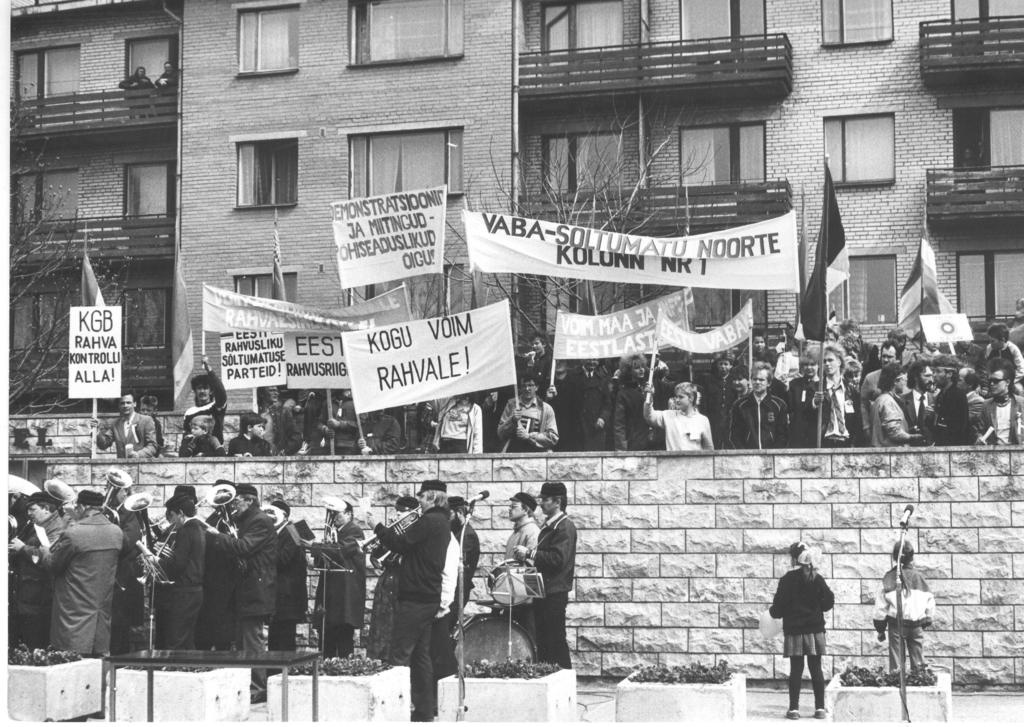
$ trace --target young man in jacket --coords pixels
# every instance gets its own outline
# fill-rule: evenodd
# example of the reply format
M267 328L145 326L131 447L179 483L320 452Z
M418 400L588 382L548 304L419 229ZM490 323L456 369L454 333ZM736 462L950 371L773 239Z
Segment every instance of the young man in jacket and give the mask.
M788 408L784 400L771 395L768 390L771 382L770 366L763 362L755 362L751 380L752 392L736 401L732 407L729 428L730 449L775 449L786 448L788 441Z
M131 393L121 396L118 404L120 415L110 426L98 430L96 436L96 445L99 450L106 450L114 443L118 458L152 458L158 455L156 428L155 421L149 416L136 412L135 397ZM89 421L95 427L99 426L99 421L94 419Z
M923 629L931 626L935 610L935 600L924 577L913 565L914 550L910 543L904 543L902 557L900 557L900 543L895 543L892 552L893 567L883 576L881 585L876 594L873 621L880 642L885 641L887 630L889 635L889 671L898 669L900 663L901 635L898 629L897 610L897 594L898 588L896 562L898 558L901 565L904 588L902 596L903 626L902 634L910 660L912 671L925 667L922 646Z
M842 448L858 446L862 443L863 426L859 416L861 411L858 388L851 383L846 382L844 376L844 351L839 345L830 343L825 346L823 357L824 379L824 393L816 390L812 401L815 408L822 407L821 448ZM810 446L817 446L817 441Z
M1024 398L1013 395L1012 391L1014 370L1008 361L996 359L989 363L989 392L992 398L984 402L979 419L978 444L1021 444L1024 440Z

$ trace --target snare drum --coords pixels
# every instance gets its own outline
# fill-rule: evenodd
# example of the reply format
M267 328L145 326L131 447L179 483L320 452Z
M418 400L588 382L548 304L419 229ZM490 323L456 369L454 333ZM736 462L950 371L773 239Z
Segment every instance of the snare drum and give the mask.
M509 658L519 660L536 661L536 646L528 631L517 622L511 620L511 634L509 629L510 623L507 615L486 614L472 616L465 623L464 629L465 637L465 659L467 663L484 659L494 662L503 662Z
M532 599L528 596L524 576L528 573L536 573L535 569L521 564L513 560L503 562L492 570L487 577L487 587L492 599L499 604L516 606L528 602Z

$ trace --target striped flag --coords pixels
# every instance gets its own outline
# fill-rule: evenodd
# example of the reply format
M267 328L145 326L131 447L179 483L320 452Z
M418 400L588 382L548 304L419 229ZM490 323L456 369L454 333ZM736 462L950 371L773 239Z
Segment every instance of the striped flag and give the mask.
M174 286L172 296L172 338L171 343L173 367L173 401L176 402L188 386L194 363L193 341L188 312L187 292L182 271L179 251L176 262Z
M845 244L845 234L830 172L826 162L822 217L817 242L814 268L801 301L800 321L807 340L826 341L828 293L849 277L849 262Z
M81 286L82 306L106 306L98 281L94 272L86 248L83 251L83 260L81 278Z
M272 286L271 297L276 300L287 301L284 279L281 264L281 251L277 211L275 208L274 227L273 233L274 241Z
M900 295L899 308L899 326L913 339L921 330L920 315L956 313L955 308L937 288L937 270L934 253L926 232L921 239L917 257Z

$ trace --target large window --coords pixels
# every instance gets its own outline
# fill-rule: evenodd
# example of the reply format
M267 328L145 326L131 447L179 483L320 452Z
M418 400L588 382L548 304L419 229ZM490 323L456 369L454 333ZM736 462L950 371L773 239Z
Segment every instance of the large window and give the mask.
M702 289L694 288L694 319L691 323L692 327L702 329L720 326L739 313L749 298L753 301L753 316L755 325L763 326L767 324L767 295L765 291L730 290L722 289Z
M822 0L823 43L828 44L849 44L893 40L892 6L892 0Z
M173 166L168 163L157 163L155 164L134 164L125 166L125 196L124 213L126 217L153 216L167 216L173 212Z
M352 62L357 64L462 55L463 47L463 0L378 0L369 2L361 1L352 3Z
M298 29L299 11L298 7L284 7L262 10L243 11L239 13L239 72L267 72L298 69Z
M695 185L749 181L763 181L765 176L764 124L751 124L716 127L686 128L680 130L680 172L684 184Z
M764 0L681 0L681 36L683 40L760 35L765 32L765 23Z
M240 207L286 205L297 203L297 185L298 143L296 139L277 139L268 141L239 143L237 147L238 161L238 192L237 203Z
M167 345L168 311L170 291L164 288L154 289L129 289L124 291L123 312L125 331L125 345L132 348L151 347L163 347Z
M68 346L68 311L70 306L79 304L73 301L71 292L66 290L57 292L42 292L21 296L11 308L11 349L18 350L37 348L44 350L65 350Z
M895 179L895 165L894 115L863 116L824 119L825 147L832 176L837 183L848 182L889 182Z
M48 221L62 219L72 219L77 216L78 202L78 170L57 170L19 176L16 181L17 199L20 209L12 211L16 218Z
M423 189L447 184L449 193L462 191L462 130L449 129L401 133L351 136L350 144L351 197L387 194L407 190Z
M238 275L234 277L234 288L236 293L263 298L271 298L272 292L272 273L264 274ZM297 300L297 273L283 273L285 288L286 299L293 302Z
M988 319L1000 317L1013 317L1016 301L1021 296L1021 282L1024 278L1024 252L1005 252L965 253L958 256L959 310L971 317Z
M864 323L879 324L895 324L897 315L896 296L896 256L850 257L850 277L849 282L850 316L855 319Z
M954 0L953 5L954 19L958 20L979 18L984 19L1011 16L1024 16L1024 0Z
M961 167L1009 166L1024 165L1024 109L985 109L968 108L953 110L954 157L956 166Z
M75 93L79 91L79 83L80 71L78 46L65 47L20 53L17 57L17 90L19 98L28 99Z
M125 69L127 76L140 66L146 68L148 75L154 82L163 71L164 62L170 62L177 68L177 39L169 37L131 39L126 42Z
M623 42L623 13L621 0L586 0L574 3L562 3L542 6L544 31L542 48L546 51L553 51L611 46L620 46Z
M581 190L592 191L606 189L618 180L621 163L620 136L611 133L575 134L562 136L544 137L544 177L549 190L556 192L575 192Z

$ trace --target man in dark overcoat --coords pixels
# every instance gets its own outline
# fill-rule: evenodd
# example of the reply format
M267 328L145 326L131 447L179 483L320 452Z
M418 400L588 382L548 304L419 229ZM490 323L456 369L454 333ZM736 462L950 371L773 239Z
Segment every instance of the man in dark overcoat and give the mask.
M329 560L322 558L318 560L317 567L322 569L315 596L315 612L314 627L321 629L321 643L324 657L348 657L354 651L354 632L363 626L366 596L366 579L365 558L359 546L363 536L361 528L353 521L353 502L341 498L329 497L324 500L335 546L331 551Z
M49 636L53 596L53 581L43 562L45 551L53 545L66 529L68 522L62 513L62 504L46 493L40 491L27 497L27 512L30 522L10 543L9 547L16 578L16 586L9 596L12 600L15 630L11 645L23 643L31 649L48 647L50 640Z
M268 513L275 517L277 540L277 595L275 612L268 631L268 649L273 650L295 651L296 647L296 625L306 619L308 595L306 581L306 557L298 534L290 519L290 505L278 498L269 505Z

